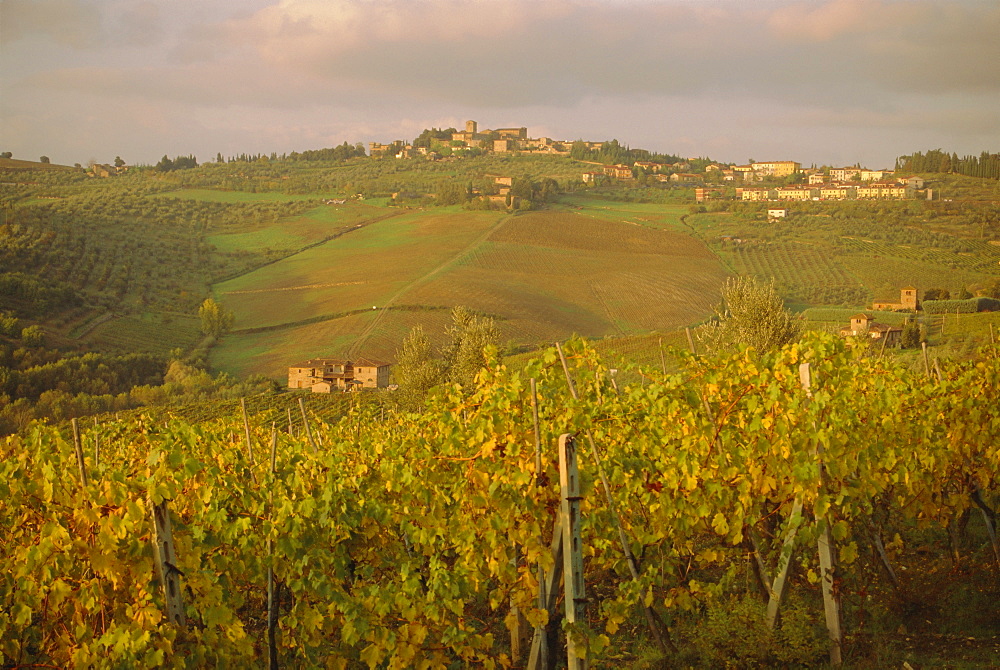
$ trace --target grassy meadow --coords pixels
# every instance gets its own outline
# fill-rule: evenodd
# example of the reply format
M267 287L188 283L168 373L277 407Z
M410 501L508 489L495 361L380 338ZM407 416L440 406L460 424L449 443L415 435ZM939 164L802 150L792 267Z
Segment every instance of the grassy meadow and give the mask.
M280 377L290 360L322 355L364 355L393 360L402 338L417 323L438 340L448 321L450 307L461 305L496 318L506 342L514 349L578 334L599 337L678 328L708 316L726 273L706 245L668 224L636 223L635 204L621 210L602 204L599 209L561 207L517 214L439 209L409 212L374 223L243 276L213 286L218 300L236 313L237 329L212 350L212 366L233 373L257 372ZM670 218L650 205L638 211L647 218Z

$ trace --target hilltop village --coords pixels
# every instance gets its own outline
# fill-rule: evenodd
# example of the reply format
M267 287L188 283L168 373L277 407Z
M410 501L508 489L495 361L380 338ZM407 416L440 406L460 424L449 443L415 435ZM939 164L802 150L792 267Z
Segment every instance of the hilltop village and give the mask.
M476 121L468 120L464 131L436 130L425 131L423 135L412 143L400 139L385 145L374 141L368 146L371 158L408 158L423 156L438 160L446 155L457 155L474 150L478 152L507 153L520 152L557 155L570 155L573 142L560 141L545 137L529 139L526 127L490 129L480 131ZM585 142L589 149L601 148L602 142Z
M921 177L898 175L890 169L869 169L859 165L843 167L803 167L799 161L785 160L726 164L693 157L672 162L650 160L610 164L595 164L595 168L581 173L581 182L596 185L613 181L628 181L644 178L662 183L681 184L695 188L696 202L723 198L757 202L778 201L868 200L934 198L934 189L926 189ZM480 130L476 121L470 119L461 131L455 129L427 131L411 144L401 139L385 144L373 142L369 145L370 156L375 159L392 158L402 159L424 157L430 160L454 159L468 153L571 156L581 152L598 152L607 147L608 142L554 140L548 137L530 138L526 127L517 127Z

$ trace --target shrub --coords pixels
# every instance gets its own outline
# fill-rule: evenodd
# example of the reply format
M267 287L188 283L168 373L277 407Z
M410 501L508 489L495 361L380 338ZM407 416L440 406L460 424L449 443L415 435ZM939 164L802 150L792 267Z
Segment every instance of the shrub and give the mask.
M690 629L690 641L686 644L698 658L694 662L703 667L719 668L782 667L801 665L814 665L821 662L826 653L824 632L816 614L817 608L810 608L790 594L782 608L780 626L775 630L768 629L765 619L765 605L758 597L751 595L725 597L708 604L706 614Z
M922 306L924 311L929 314L952 313L972 313L986 311L995 311L1000 310L1000 300L982 297L963 300L927 300L923 301Z

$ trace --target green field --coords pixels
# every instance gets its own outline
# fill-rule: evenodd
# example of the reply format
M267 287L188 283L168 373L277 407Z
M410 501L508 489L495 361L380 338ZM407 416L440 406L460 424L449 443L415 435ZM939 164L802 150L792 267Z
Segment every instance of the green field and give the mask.
M262 372L279 378L291 360L321 355L366 355L393 360L400 342L413 325L422 324L430 334L442 333L450 307L461 305L496 318L506 342L516 347L557 340L573 333L594 337L673 329L705 318L711 311L726 273L714 255L700 241L674 230L668 221L657 226L635 222L636 214L649 219L668 218L661 205L626 209L557 209L513 215L500 213L436 210L413 212L374 223L337 239L214 287L218 299L236 314L238 330L270 328L267 332L235 332L213 349L212 365L233 373ZM377 307L364 313L303 324L313 319Z
M278 221L266 221L262 222L246 221L238 226L217 227L206 237L206 241L222 252L293 251L343 233L374 218L387 216L384 209L354 202L339 206L321 205L298 216Z
M131 352L152 353L168 357L174 349L185 351L191 348L201 339L200 323L195 315L159 313L147 313L143 314L122 316L103 321L82 337L82 341L98 350L126 353Z

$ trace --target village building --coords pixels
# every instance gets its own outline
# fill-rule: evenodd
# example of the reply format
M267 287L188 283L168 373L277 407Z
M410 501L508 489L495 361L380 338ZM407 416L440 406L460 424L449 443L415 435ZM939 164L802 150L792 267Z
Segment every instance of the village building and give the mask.
M870 181L877 181L885 179L893 175L893 171L887 170L874 170L862 169L859 174L860 180L861 182Z
M773 199L774 189L762 188L739 188L735 190L740 199L744 201L765 201Z
M856 197L859 199L902 199L907 197L907 188L905 185L893 182L876 182L866 185L858 186L856 190Z
M768 219L787 218L788 214L788 208L769 208L767 212Z
M380 158L390 156L400 158L405 157L409 157L414 148L402 140L397 140L389 144L382 144L375 142L369 143L369 155L373 158Z
M669 180L672 182L695 182L703 180L699 175L690 173L680 173L674 173L669 176Z
M820 199L825 200L842 200L852 198L854 195L854 188L852 187L839 185L829 185L820 187L819 194Z
M793 161L772 161L770 162L758 162L751 164L752 171L760 175L779 178L789 176L799 171L801 167L800 163Z
M874 340L884 340L884 346L892 346L899 342L902 331L900 327L886 325L875 322L872 317L864 312L851 317L850 325L842 328L840 332L842 337L852 337L866 336Z
M105 178L118 174L119 170L110 165L104 164L94 164L90 169L92 174L96 177Z
M830 179L833 181L858 181L860 177L861 167L846 167L844 168L831 168L829 171Z
M873 310L878 311L892 311L909 310L916 311L919 307L919 303L917 295L917 289L912 286L908 286L901 289L899 302L892 303L886 302L873 302Z
M719 188L696 187L695 190L695 196L696 202L702 202L709 199L716 198L721 198L723 194L723 190Z
M366 358L350 360L331 358L318 358L298 363L288 368L288 389L308 389L315 393L330 393L336 391L351 391L372 388L386 388L389 384L389 364L385 362Z
M602 167L603 173L615 179L624 180L634 179L633 171L630 166L622 164L617 164L615 165L606 165Z
M774 192L777 200L807 201L819 197L819 193L818 189L803 187L796 187L778 187Z

